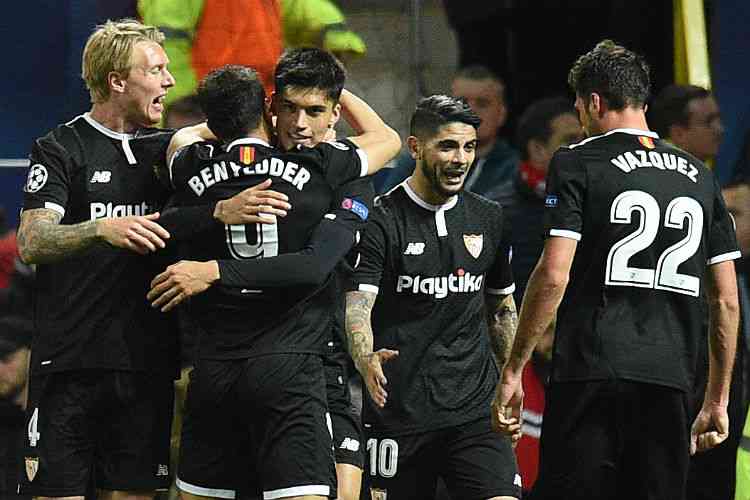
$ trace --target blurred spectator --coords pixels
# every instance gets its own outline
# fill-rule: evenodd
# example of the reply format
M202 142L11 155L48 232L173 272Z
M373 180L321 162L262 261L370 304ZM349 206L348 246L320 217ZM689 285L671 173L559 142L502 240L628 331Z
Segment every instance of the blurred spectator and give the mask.
M674 84L666 87L654 98L648 112L648 120L650 127L664 139L668 140L678 147L692 154L702 161L713 158L719 149L723 134L723 128L717 102L712 93L701 87L690 85L678 85Z
M170 59L169 68L176 80L176 84L167 97L167 103L194 92L198 81L213 69L228 64L239 64L252 67L259 73L268 94L273 90L273 67L282 50L281 8L278 0L138 0L139 12L145 24L158 26L167 36L164 47Z
M579 142L584 136L572 101L561 97L543 99L532 103L519 119L516 141L520 149L521 161L517 171L513 177L489 193L489 197L500 202L504 209L505 221L511 229L510 241L513 251L512 266L516 287L514 294L516 302L520 305L531 273L543 249L543 217L547 169L554 153L559 147ZM554 328L550 328L538 345L531 363L526 364L523 374L523 385L525 392L523 415L523 436L515 449L524 490L529 492L538 476L539 444L544 408L544 385L548 376Z
M262 79L267 95L273 92L273 69L284 47L317 47L332 52L344 61L364 55L366 47L361 38L346 26L344 16L335 4L328 0L138 0L138 11L144 23L157 26L167 35L164 47L170 59L169 68L177 83L166 97L167 105L194 92L198 82L213 69L228 64L240 64L254 68Z
M18 255L18 251L16 241L16 230L8 228L6 214L3 208L0 206L0 290L9 288L11 276L14 270L14 262Z
M499 77L482 66L470 66L461 69L455 74L451 86L452 95L464 98L482 121L477 133L478 141L477 158L463 188L478 194L485 196L513 177L518 165L519 157L518 152L499 134L508 117L508 111L505 95L505 84ZM385 170L374 180L376 190L381 193L387 191L407 178L413 170L415 162L408 154L402 153L395 159L393 168Z
M734 463L741 455L737 451L743 440L743 425L748 408L748 393L749 385L748 374L750 338L750 290L748 283L747 267L750 254L750 185L746 178L734 178L722 191L727 207L734 219L738 245L742 254L742 259L736 261L737 280L740 303L740 326L738 338L737 352L730 390L728 411L729 417L729 437L717 447L702 454L691 457L687 500L717 500L737 498L750 498L750 491L741 496L738 490L735 498L735 483L739 489L742 480L736 474ZM704 379L694 393L701 394L705 385ZM696 408L703 402L699 397L695 404ZM707 366L707 359L698 360Z
M17 494L18 473L21 469L21 451L19 445L19 439L25 423L23 410L26 404L27 388L27 375L32 334L31 321L13 317L1 317L0 322L0 495L2 499L27 500L31 497Z
M286 48L312 47L320 48L330 52L345 63L364 55L366 51L366 46L363 40L354 32L347 27L345 18L340 10L331 0L281 0L283 29L283 40Z
M653 99L647 115L650 126L663 138L703 161L711 160L718 151L723 133L718 105L711 92L699 86L671 84L661 90ZM743 394L746 381L743 382L747 354L743 348L737 350L728 411L730 420L730 437L714 449L691 457L687 488L689 500L730 499L733 495L735 481L733 465L741 433L747 398ZM707 339L699 344L703 347L698 354L697 363L699 367L693 391L693 411L697 412L701 406L705 389L708 357ZM743 195L747 186L741 179L724 189L723 194L727 199L727 206L737 220L747 209L742 203L750 203ZM738 273L744 266L744 260L735 262ZM704 334L708 336L708 322ZM738 339L742 348L742 334ZM743 318L747 311L742 311Z

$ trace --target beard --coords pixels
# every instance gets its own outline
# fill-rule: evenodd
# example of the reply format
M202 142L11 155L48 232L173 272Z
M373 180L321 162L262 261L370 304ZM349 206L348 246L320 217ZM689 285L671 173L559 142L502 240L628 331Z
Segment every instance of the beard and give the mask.
M464 190L465 180L458 189L452 190L445 188L441 183L439 177L439 168L435 165L429 165L426 161L422 163L421 168L423 176L427 179L430 187L435 194L445 198L449 198L459 193Z

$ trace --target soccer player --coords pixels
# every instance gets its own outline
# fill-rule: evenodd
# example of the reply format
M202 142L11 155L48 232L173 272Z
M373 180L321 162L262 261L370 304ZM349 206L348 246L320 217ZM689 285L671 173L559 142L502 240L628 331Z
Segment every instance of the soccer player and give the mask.
M152 277L168 263L168 255L142 255L164 247L170 233L161 224L164 218L157 212L167 195L154 174L154 165L162 163L173 132L152 128L161 120L164 97L173 83L159 30L130 19L101 25L88 39L83 56L83 75L94 103L90 111L54 129L34 143L17 241L23 261L38 265L34 314L35 327L25 442L23 492L34 496L82 498L92 488L98 489L100 498L146 499L168 484L169 430L172 410L173 378L176 373L177 341L171 319L151 309L144 297ZM224 201L205 206L211 228L215 212L225 224L257 221L258 215L236 216L256 190L245 192L228 205ZM265 195L267 206L281 201ZM204 207L190 213L198 215Z
M728 436L727 402L738 327L738 301L733 259L740 257L731 220L713 175L697 158L668 144L648 129L644 112L650 86L648 65L640 56L606 39L576 61L567 78L576 95L576 106L587 140L558 150L551 163L546 197L545 248L526 289L513 351L504 370L493 415L499 428L517 425L522 395L521 374L537 340L557 314L552 373L542 431L540 473L534 498L590 499L595 498L684 498L689 453L710 449ZM689 399L702 324L700 296L707 293L710 312L710 367L705 402L690 428Z
M329 63L330 55L318 49L304 48L288 50L282 55L275 68L275 89L272 110L276 118L276 130L280 147L288 151L300 146L312 147L322 141L332 138L335 125L344 110L348 122L354 118L346 109L342 110L338 95L332 89L343 87L345 82L345 71L330 71L334 78L335 85L323 85L324 79L322 68L336 68ZM324 359L327 397L333 432L339 500L359 500L364 462L364 449L359 415L353 408L348 383L348 355L345 348L344 327L344 277L350 271L345 261L336 268L336 287L333 299L337 301L332 337L329 342L328 354ZM374 195L371 180L367 178L355 182L361 197L371 202Z
M265 498L323 498L336 493L321 357L330 333L332 316L330 271L356 241L353 230L332 216L321 221L334 202L342 203L334 191L344 183L382 167L400 148L400 138L361 101L345 91L340 100L357 116L365 132L347 142L322 143L315 148L298 148L283 155L269 147L270 126L265 114L263 87L251 69L230 65L211 73L201 84L198 95L212 131L219 141L194 141L185 130L186 146L176 145L170 172L179 205L202 204L204 199L220 199L249 185L272 177L276 190L288 195L294 210L279 224L230 225L204 239L189 242L187 251L190 258L215 260L177 264L155 279L149 298L158 306L169 308L215 283L219 285L192 299L191 311L205 333L190 384L183 434L178 485L185 497L235 498L238 490L252 495L259 486ZM358 201L346 196L344 209L366 219L368 209ZM197 269L194 279L184 283L181 278ZM331 75L323 71L322 89ZM182 142L182 131L175 136L175 142Z
M412 118L408 147L417 164L413 175L377 200L359 247L360 261L354 275L353 291L347 293L346 328L351 356L367 387L370 397L364 399L363 424L366 437L373 498L404 499L433 498L438 477L442 477L453 498L481 500L519 498L521 486L510 439L491 431L490 407L498 377L498 367L503 365L514 335L516 318L509 248L504 242L503 211L498 204L462 189L476 155L478 118L463 100L437 95L420 100Z

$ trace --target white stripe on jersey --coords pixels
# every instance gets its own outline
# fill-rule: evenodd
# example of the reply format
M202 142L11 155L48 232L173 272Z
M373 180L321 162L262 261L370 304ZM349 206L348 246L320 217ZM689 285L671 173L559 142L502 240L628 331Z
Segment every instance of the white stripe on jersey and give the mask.
M435 220L437 229L437 233L439 237L444 237L448 235L448 232L445 217L445 210L442 209L435 212Z
M360 291L369 292L377 294L379 293L379 287L374 285L366 284L359 284L358 289Z
M330 487L327 485L306 485L302 486L298 486L267 491L263 491L263 500L272 500L294 496L306 496L308 495L313 496L317 495L321 496L328 497L330 492Z
M725 261L737 259L741 257L741 251L734 251L715 256L707 260L707 265L712 265L720 263Z
M178 476L176 479L176 485L178 489L194 495L211 497L229 499L235 499L236 495L235 490L228 490L208 488L202 487L184 482Z
M501 289L489 288L488 286L485 290L487 294L496 295L509 295L514 292L516 288L515 283L514 283L509 286L505 288Z
M646 136L655 139L659 138L658 134L652 131L641 130L637 129L627 128L621 128L617 129L614 129L604 134L592 136L585 139L580 142L567 146L568 148L573 149L579 146L583 145L596 139L608 136L615 133L624 133L637 136Z
M360 160L361 168L360 177L364 177L368 175L369 166L368 159L367 155L365 151L359 148L355 150Z
M572 239L576 241L580 241L582 236L581 233L569 230L554 229L550 229L549 234L551 236L557 236Z
M64 218L65 212L65 208L58 204L53 202L45 202L44 204L44 208L46 209L50 209L61 214Z

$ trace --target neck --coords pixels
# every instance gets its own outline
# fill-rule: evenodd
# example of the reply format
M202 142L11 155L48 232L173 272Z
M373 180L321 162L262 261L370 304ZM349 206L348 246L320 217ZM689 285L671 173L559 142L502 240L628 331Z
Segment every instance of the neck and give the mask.
M407 181L411 189L426 203L437 206L445 204L452 196L446 196L436 192L432 189L428 180L423 175L421 171L421 166L418 160L413 174Z
M105 127L115 132L122 133L133 133L139 126L129 122L122 111L112 100L101 103L97 103L93 105L89 113L90 117Z
M628 128L642 130L646 131L650 130L646 121L645 113L643 108L627 107L621 110L605 112L599 124L603 134L615 129Z
M269 144L271 143L270 139L271 135L267 125L266 121L262 119L258 127L249 131L246 137L259 139L264 141Z

